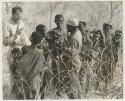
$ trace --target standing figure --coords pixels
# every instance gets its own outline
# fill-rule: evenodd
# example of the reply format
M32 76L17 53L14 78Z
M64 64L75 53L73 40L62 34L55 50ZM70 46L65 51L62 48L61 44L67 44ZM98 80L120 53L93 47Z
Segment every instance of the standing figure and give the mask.
M55 89L56 95L60 97L61 96L60 81L61 83L60 78L60 74L61 76L60 72L61 68L62 68L64 67L60 65L62 64L61 62L61 56L62 50L65 45L65 43L67 39L67 34L65 30L64 29L64 25L63 27L64 22L64 18L62 14L57 14L55 17L55 22L57 26L57 27L51 30L47 33L47 39L49 46L49 54L51 58L51 66L53 78L52 84L54 91Z
M30 42L25 32L24 28L25 28L24 24L21 20L22 14L22 8L18 6L14 7L12 9L12 15L10 19L7 23L5 22L3 30L3 45L4 43L3 49L4 58L5 61L2 61L5 63L2 65L7 64L8 66L8 67L10 74L11 78L13 78L13 76L14 76L12 72L13 62L14 59L11 53L12 53L11 51L15 48L20 48L25 45L30 45ZM13 79L11 79L12 90L13 92L14 83ZM7 70L7 66L3 66L6 68Z
M89 39L90 35L89 37L89 33L87 29L86 30L87 25L86 22L80 21L79 23L79 27L78 27L80 31L82 34L82 47L81 54L83 62L88 62L86 61L91 62L91 56L92 58L91 49L91 43Z
M118 30L117 31L116 29L115 34L112 39L113 49L113 53L114 55L115 65L118 61L118 53L120 48L120 44L122 31Z
M94 79L93 83L96 84L94 86L97 91L99 86L100 80L99 82L100 74L100 60L101 48L102 44L101 46L102 40L102 34L101 30L97 29L99 30L95 30L93 34L93 38L92 51L93 56L92 54L93 57L92 60L93 66L92 64L93 68L91 68L93 72L93 81Z
M81 67L81 62L79 54L80 54L82 46L82 35L78 28L79 22L78 20L74 18L75 19L72 19L68 20L67 25L67 29L70 34L67 41L67 47L66 49L67 53L65 57L66 57L68 58L64 60L67 66L67 68L69 72L66 74L70 75L67 77L68 82L67 80L67 87L66 92L68 96L70 99L81 98L80 93L81 95L81 88L79 78L79 71Z
M41 85L43 81L44 65L45 61L44 57L43 52L42 50L37 48L37 47L41 42L42 38L40 33L36 32L33 32L31 36L31 43L32 43L31 45L22 47L22 55L23 55L21 59L22 65L22 75L23 87L26 100L27 99L39 99L40 97L40 87L43 85Z
M112 25L108 24L109 23L104 23L103 26L103 32L104 36L103 37L104 41L104 45L103 46L102 44L103 48L101 52L100 58L101 62L100 69L101 70L100 73L100 78L104 81L105 85L104 91L105 90L106 90L108 86L109 83L110 85L113 75L113 68L114 68L113 64L114 64L113 58L113 54L112 39L112 32L111 34Z
M40 24L36 26L36 31L40 33L42 37L42 39L41 43L38 47L38 48L43 50L44 54L45 61L46 59L47 61L48 53L48 43L46 39L47 29L47 27L45 25L41 24Z

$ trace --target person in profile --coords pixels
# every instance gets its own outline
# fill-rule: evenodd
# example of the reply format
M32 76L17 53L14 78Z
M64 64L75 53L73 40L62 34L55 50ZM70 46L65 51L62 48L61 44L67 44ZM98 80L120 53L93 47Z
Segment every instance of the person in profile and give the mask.
M43 74L44 68L44 64L45 60L44 57L43 52L42 50L37 48L37 47L41 42L42 38L41 34L35 31L36 32L33 32L30 38L31 42L31 45L22 47L22 54L23 56L21 60L22 62L22 75L25 80L30 86L31 87L27 87L25 84L24 88L27 100L28 99L37 99L38 96L40 91L41 84L42 78L40 77L43 77L39 74Z

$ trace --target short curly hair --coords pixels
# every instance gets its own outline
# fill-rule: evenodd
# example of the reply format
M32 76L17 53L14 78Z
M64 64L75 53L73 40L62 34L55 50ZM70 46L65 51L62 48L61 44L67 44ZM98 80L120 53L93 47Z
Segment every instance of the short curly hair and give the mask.
M40 24L36 26L36 31L45 36L45 29L48 27L44 26L46 25Z
M20 6L16 6L12 8L12 14L15 14L18 9L21 13L23 11L21 7Z
M61 14L57 14L55 17L55 21L60 18L63 18L64 20L64 16Z
M83 24L85 26L87 26L86 22L82 21L79 21L79 25L80 23Z
M31 42L34 46L35 45L41 42L42 38L41 34L39 32L35 31L33 32L32 33L31 38Z

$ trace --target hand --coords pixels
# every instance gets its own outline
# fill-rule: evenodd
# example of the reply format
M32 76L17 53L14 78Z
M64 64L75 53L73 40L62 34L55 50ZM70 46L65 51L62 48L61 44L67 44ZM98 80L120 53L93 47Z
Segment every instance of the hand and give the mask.
M14 42L17 36L15 35L14 35L9 38L8 39L8 43L11 44Z
M18 35L22 33L23 29L19 29L17 30L16 31L17 36Z

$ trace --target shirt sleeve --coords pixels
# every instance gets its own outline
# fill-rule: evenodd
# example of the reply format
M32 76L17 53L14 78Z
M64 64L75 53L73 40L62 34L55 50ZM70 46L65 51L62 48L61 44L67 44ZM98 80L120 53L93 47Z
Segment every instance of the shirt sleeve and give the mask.
M26 33L22 33L21 42L22 45L27 45L25 46L31 45L31 43L29 39L29 37Z
M12 34L9 24L5 24L4 22L3 27L3 43L6 47L9 43L8 42L10 37L11 37Z
M19 27L20 30L21 28L21 35L22 33L21 37L22 35L21 40L21 44L24 45L31 45L31 43L29 39L29 36L27 34L25 30L25 26L23 22L21 20Z
M71 53L72 55L76 55L79 54L80 48L79 42L77 40L73 39L71 40L70 40L68 45Z

